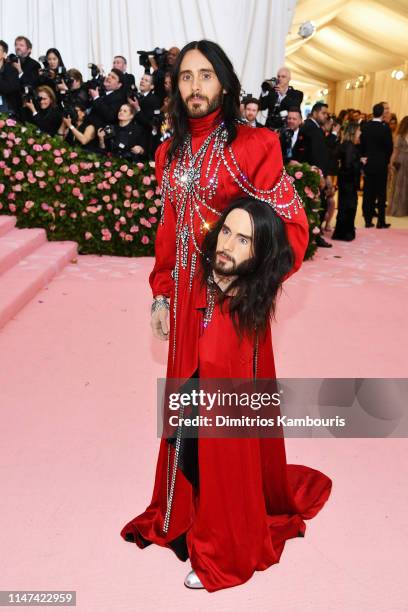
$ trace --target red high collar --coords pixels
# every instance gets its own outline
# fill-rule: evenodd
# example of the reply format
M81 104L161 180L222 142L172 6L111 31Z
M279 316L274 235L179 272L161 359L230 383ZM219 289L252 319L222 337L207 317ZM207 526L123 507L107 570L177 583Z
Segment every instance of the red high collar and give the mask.
M220 107L211 113L203 117L197 118L188 118L189 125L189 129L192 137L203 136L208 134L212 132L222 120L221 109Z

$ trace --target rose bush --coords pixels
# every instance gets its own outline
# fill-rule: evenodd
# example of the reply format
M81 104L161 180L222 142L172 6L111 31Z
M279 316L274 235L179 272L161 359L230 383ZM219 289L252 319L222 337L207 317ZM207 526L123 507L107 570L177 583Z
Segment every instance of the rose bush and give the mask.
M154 173L154 162L133 164L114 158L108 158L70 147L58 137L52 137L39 133L35 126L20 124L0 114L0 214L12 214L17 216L17 227L41 227L45 229L49 240L72 240L77 242L79 253L86 253L131 256L149 256L154 254L154 241L161 210L160 193ZM304 203L309 220L311 239L305 259L310 258L315 250L313 229L318 226L318 187L320 176L306 164L287 168Z

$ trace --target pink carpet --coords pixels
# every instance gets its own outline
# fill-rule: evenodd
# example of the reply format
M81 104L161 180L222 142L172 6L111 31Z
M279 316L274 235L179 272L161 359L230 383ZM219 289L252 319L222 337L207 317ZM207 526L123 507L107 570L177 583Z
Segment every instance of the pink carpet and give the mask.
M142 551L121 539L119 533L125 522L143 510L150 501L158 444L156 436L155 382L165 372L166 346L151 337L149 322L150 291L146 281L153 260L84 256L68 266L4 327L0 335L2 415L2 509L0 589L77 590L77 609L84 612L191 609L195 611L265 610L272 611L406 611L408 596L406 577L407 441L403 439L287 439L288 460L322 470L333 479L333 492L324 510L307 525L306 536L288 542L279 564L257 574L245 585L212 594L187 590L182 584L190 564L178 561L172 552L153 546ZM359 230L356 242L319 250L315 260L304 264L302 270L286 283L274 329L274 345L278 375L304 377L407 377L408 234L407 230Z

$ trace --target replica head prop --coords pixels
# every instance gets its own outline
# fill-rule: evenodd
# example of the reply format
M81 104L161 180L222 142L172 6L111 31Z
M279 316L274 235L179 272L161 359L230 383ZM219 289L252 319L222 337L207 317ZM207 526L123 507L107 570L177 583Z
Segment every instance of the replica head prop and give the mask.
M231 280L227 292L219 296L220 303L230 296L229 311L240 332L246 331L252 333L256 330L265 330L270 316L274 314L277 295L284 279L293 266L293 253L287 238L284 222L269 205L250 198L242 198L233 202L223 212L217 223L209 230L204 239L202 247L202 262L203 282L214 275L220 278L224 277Z

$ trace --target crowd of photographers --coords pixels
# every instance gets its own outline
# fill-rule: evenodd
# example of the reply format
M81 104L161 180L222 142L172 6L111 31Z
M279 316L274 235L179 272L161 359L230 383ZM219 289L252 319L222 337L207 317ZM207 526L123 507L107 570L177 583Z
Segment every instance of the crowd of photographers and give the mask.
M89 64L90 77L86 82L80 71L74 68L67 69L58 49L52 47L37 61L31 57L32 44L26 36L18 36L15 40L15 53L10 53L6 42L0 40L0 112L11 114L19 121L33 123L42 132L63 137L72 145L80 146L89 151L104 154L109 154L135 162L153 159L155 151L160 142L170 135L166 113L171 84L171 71L180 50L175 47L168 50L156 48L152 51L138 51L140 64L145 71L137 85L133 74L127 73L127 59L119 55L114 57L111 70L104 75L102 68L94 64Z
M42 132L60 136L73 146L80 146L89 151L124 158L132 162L152 160L159 144L171 135L168 107L171 93L171 73L180 51L176 46L168 50L157 48L152 51L138 51L140 64L145 71L137 85L133 74L127 73L127 59L120 55L114 56L111 70L105 74L99 66L89 63L90 79L86 81L77 69L66 69L59 50L51 47L38 61L31 58L32 43L24 35L15 38L15 53L8 54L8 45L0 39L0 111L13 115L17 120L34 124ZM387 177L390 183L390 159L393 152L392 124L394 119L386 102L374 106L372 119L353 109L342 111L338 117L329 114L327 103L317 102L304 122L300 110L304 94L290 85L291 76L289 68L281 67L276 76L264 81L258 98L243 93L241 103L241 119L255 128L266 127L278 133L284 162L291 164L307 163L321 170L320 195L321 205L320 218L321 232L315 239L319 247L333 246L323 238L323 229L328 229L335 210L334 189L339 188L338 211L333 239L352 240L355 236L354 221L361 176L364 176L363 213L367 227L372 227L373 216L378 216L377 228L389 227L385 220ZM265 124L258 121L259 112L266 112Z

